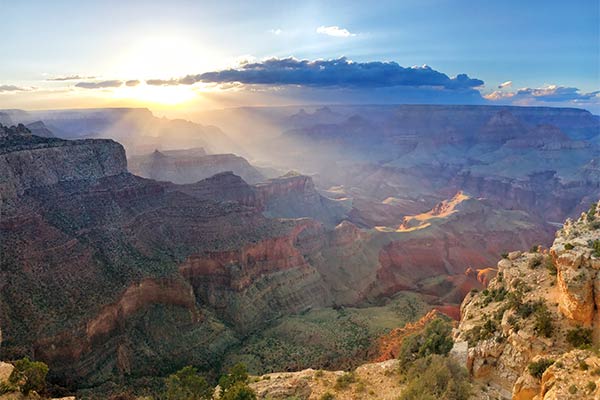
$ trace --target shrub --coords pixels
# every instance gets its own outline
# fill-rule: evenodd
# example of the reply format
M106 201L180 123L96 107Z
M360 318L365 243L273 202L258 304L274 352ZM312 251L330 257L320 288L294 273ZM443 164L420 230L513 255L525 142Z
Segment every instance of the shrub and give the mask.
M542 260L538 258L537 258L533 260L530 265L530 269L535 269L541 265L542 264Z
M207 400L212 398L213 390L212 388L203 377L198 374L197 369L191 366L187 366L166 378L166 396L168 400L194 400L198 399Z
M508 257L508 253L505 252L501 254L501 256L503 259L507 259Z
M334 395L329 392L325 392L320 398L320 400L333 400L335 399Z
M469 343L469 346L473 346L479 341L490 339L492 337L493 337L497 330L497 325L495 321L487 318L482 325L477 325L467 332L467 339Z
M554 276L557 275L557 268L553 261L552 257L547 257L545 263L545 268L549 271L550 275Z
M566 243L564 246L565 250L570 250L574 249L575 246L574 245L570 243Z
M418 358L425 357L432 354L446 355L451 350L453 343L451 336L451 332L452 328L449 322L441 318L436 318L427 325L421 333L411 335L404 340L400 349L399 358L403 368L412 361Z
M587 217L589 221L593 221L595 219L595 215L597 208L597 203L592 203L588 211L587 216Z
M537 253L539 249L539 245L533 245L530 249L530 253Z
M585 328L581 327L576 328L571 330L567 332L566 338L567 342L573 346L577 348L587 348L592 345L592 329Z
M578 390L576 385L572 384L574 385L572 385L568 388L568 392L571 394L573 394L577 393Z
M586 386L587 389L589 393L593 393L596 389L597 386L595 382L591 381L589 381Z
M555 361L551 359L540 359L539 361L533 362L528 365L528 370L530 374L534 377L538 379L541 379L544 372L545 372L547 368L551 366Z
M334 389L339 390L343 390L348 388L352 383L356 382L356 379L354 373L350 372L346 373L345 373L337 378L334 387Z
M597 239L593 241L591 245L593 251L592 254L593 255L596 257L600 257L600 240Z
M508 292L506 288L502 287L497 289L495 288L490 290L486 288L482 293L483 297L482 301L484 305L488 306L487 305L493 302L498 302L504 300Z
M21 392L26 395L32 391L43 392L46 386L46 376L49 370L47 365L42 362L31 361L28 357L13 362L14 368L9 378L9 382L14 385L16 385Z
M548 338L551 337L554 331L551 314L544 302L541 305L537 307L535 313L534 332L541 334Z
M468 399L471 393L471 386L469 382L467 371L450 358L437 355L431 355L414 362L406 372L405 376L407 385L398 400L443 399L464 400Z
M242 382L237 382L227 390L221 398L221 400L256 400L257 397L254 391L246 384Z
M248 374L246 366L242 363L238 363L233 366L226 375L221 376L218 383L222 390L226 391L237 383L247 383L248 379Z
M256 400L256 393L247 385L248 381L248 374L246 366L242 363L238 363L231 368L227 374L222 376L219 380L219 385L222 391L223 395L221 396L221 400Z

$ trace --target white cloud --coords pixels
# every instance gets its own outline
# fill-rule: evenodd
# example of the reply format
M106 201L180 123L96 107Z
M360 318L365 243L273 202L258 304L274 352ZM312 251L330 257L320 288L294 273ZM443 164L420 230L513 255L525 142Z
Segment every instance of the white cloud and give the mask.
M500 89L511 87L513 82L511 81L507 81L502 83L497 87Z
M334 37L345 37L356 36L356 34L352 33L346 29L345 28L341 28L338 26L321 26L316 29L316 33L323 34Z
M283 31L281 29L277 28L278 29L270 29L268 32L275 35L280 35Z

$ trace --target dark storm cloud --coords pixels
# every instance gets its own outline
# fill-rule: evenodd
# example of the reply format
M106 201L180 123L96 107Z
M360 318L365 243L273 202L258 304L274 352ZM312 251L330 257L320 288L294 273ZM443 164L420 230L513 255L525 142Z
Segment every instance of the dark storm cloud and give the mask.
M114 88L122 86L123 82L119 80L107 80L109 81L93 82L80 82L75 85L77 87L88 89Z
M255 84L276 86L289 85L320 87L355 88L391 87L397 86L434 87L455 90L469 89L483 85L483 81L469 77L465 74L460 74L453 78L427 66L419 67L403 67L394 62L382 62L378 61L361 63L348 60L344 57L331 60L300 60L290 57L288 58L273 58L254 63L245 63L236 68L191 75L178 79L162 80L157 79L146 82L152 85L165 85L192 84L197 82L216 83L227 83L238 82L244 84Z

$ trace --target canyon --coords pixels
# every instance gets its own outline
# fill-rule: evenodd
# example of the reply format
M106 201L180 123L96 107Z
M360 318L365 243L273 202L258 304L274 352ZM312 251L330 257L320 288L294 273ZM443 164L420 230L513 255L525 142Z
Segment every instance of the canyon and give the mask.
M27 124L0 128L0 299L1 359L30 356L50 364L50 381L90 398L126 387L137 388L157 384L166 375L186 365L194 365L213 378L228 366L243 360L255 374L311 368L350 369L391 354L403 335L399 328L435 311L461 320L460 331L469 331L466 308L476 292L495 289L499 275L507 276L506 260L528 264L530 256L508 252L552 243L558 221L577 215L600 196L597 159L598 119L589 113L566 109L425 106L329 107L307 111L274 110L269 123L288 127L256 147L238 139L237 133L203 125L157 118L143 110L104 110L40 112L0 112L2 120ZM589 256L559 251L554 243L561 313L588 326L595 318L593 267L587 268ZM510 373L490 374L500 393L510 392L523 367L523 362ZM489 360L488 349L470 351L471 373L479 380L481 359ZM159 131L183 129L172 145L166 145ZM129 132L150 132L158 139L147 141ZM568 242L582 249L585 243L572 238ZM586 279L576 279L585 263ZM494 265L503 252L510 257ZM285 357L291 351L302 356Z

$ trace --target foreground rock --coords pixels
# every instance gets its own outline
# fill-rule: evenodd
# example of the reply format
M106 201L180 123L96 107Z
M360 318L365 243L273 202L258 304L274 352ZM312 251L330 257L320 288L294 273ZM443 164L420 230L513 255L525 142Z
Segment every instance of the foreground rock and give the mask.
M468 295L462 303L460 324L456 339L469 343L467 367L474 379L497 389L505 398L546 400L551 399L586 398L592 399L600 397L600 369L596 368L600 360L592 352L574 349L597 346L600 342L598 337L599 323L597 304L598 271L600 267L600 213L595 203L588 213L583 214L577 221L567 221L549 250L526 253L514 252L498 263L498 274L484 291Z
M326 371L309 369L297 372L267 374L256 378L256 382L249 385L256 391L259 399L282 400L291 398L305 400L318 400L328 393L336 399L342 400L365 399L375 399L388 400L397 399L401 389L398 360L389 360L381 362L362 365L351 373L340 371ZM350 377L348 385L340 384L338 380L343 380L345 376Z

